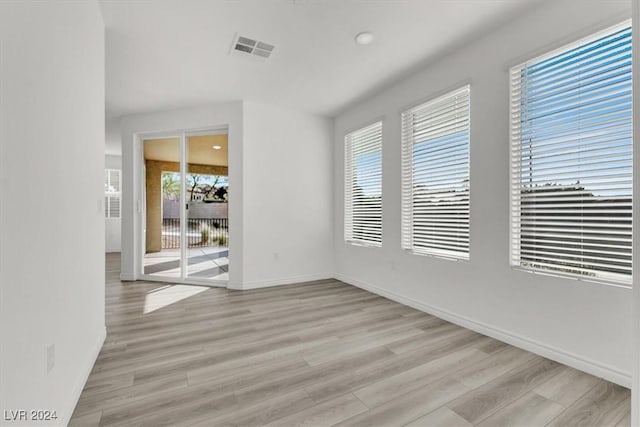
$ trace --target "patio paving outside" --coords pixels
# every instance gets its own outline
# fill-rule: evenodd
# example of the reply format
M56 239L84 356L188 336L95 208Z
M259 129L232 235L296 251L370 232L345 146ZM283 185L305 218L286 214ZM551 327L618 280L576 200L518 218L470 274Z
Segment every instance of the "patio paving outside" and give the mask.
M189 248L187 251L187 277L196 279L221 280L228 280L228 247L224 246L215 246L211 247ZM172 279L170 278L180 278L180 249L164 249L160 252L148 253L144 255L144 273L155 276Z

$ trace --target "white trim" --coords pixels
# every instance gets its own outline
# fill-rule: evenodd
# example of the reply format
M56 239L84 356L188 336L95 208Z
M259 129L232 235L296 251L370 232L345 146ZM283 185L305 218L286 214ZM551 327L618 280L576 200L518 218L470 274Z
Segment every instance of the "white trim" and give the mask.
M637 172L640 164L640 77L640 28L640 0L633 0L632 24L633 88L633 160L633 198L632 213L633 235L632 256L633 264L632 275L633 279L632 292L632 323L631 328L633 339L632 362L633 380L631 396L631 426L640 426L640 263L638 259L638 247L640 236L640 223L637 206L640 199L640 176Z
M120 276L120 281L136 281L137 279L135 276L135 275L123 273L121 273Z
M212 128L209 127L183 131L187 137L194 136L199 136L220 135L224 135L229 133L229 126L227 125Z
M189 276L182 278L173 278L169 276L156 276L148 274L140 274L136 280L143 281L165 283L173 285L189 285L222 288L228 287L227 280L205 279L189 278Z
M431 256L447 260L456 260L469 261L471 256L471 222L470 207L471 185L471 109L472 101L471 84L466 84L432 98L400 112L401 178L401 201L400 205L401 215L401 248L410 255ZM419 231L416 235L415 224L421 220L416 218L416 208L415 204L416 194L416 176L424 172L423 168L429 169L436 157L435 163L442 163L442 159L438 160L437 156L452 156L445 149L432 157L432 152L416 162L414 151L415 145L426 138L430 140L427 135L434 128L433 120L437 120L436 126L455 126L448 131L457 133L465 130L465 125L460 125L461 116L466 119L466 130L468 134L466 141L466 157L467 195L469 199L466 204L468 219L466 226L468 233L466 240L467 246L466 250L453 247L455 242L444 243L440 240L435 246L448 248L434 248L433 240L429 238L429 232ZM438 206L434 205L431 209L437 209L439 214L429 218L429 228L434 228L440 231L445 239L455 237L459 239L458 243L465 244L464 238L450 229L464 230L464 225L452 225ZM423 245L419 245L415 242L421 238L427 242ZM416 132L423 135L421 141L416 141ZM440 188L441 192L456 192L452 189ZM427 194L426 198L438 197L434 194ZM459 205L455 209L463 209L465 205ZM438 223L438 215L443 222ZM455 152L460 149L456 144ZM442 167L447 169L448 163ZM439 116L438 120L433 118Z
M196 279L189 277L187 269L188 264L182 261L187 259L186 230L188 213L186 210L187 136L229 134L229 124L176 130L149 132L134 132L134 148L138 150L139 157L138 162L134 162L134 169L141 175L138 184L138 192L140 196L137 201L136 213L139 217L140 225L139 231L134 233L134 238L138 240L139 246L137 252L134 248L134 272L130 275L120 275L120 281L136 281L141 280L168 283L215 287L228 287L228 280L218 280ZM162 138L180 138L179 162L180 166L180 195L179 199L180 213L180 251L181 267L180 278L164 277L153 276L144 274L144 259L146 247L146 234L142 231L146 229L146 180L144 152L144 144L145 140Z
M383 192L384 174L383 168L384 158L384 124L383 120L379 120L349 133L344 136L344 158L343 162L344 170L344 186L343 199L344 203L343 226L343 236L346 243L364 246L378 247L382 247L384 228L383 214L384 208L384 196ZM361 197L354 197L353 185L356 180L358 169L356 165L354 150L362 150L364 146L371 148L375 143L377 148L379 144L380 156L379 173L380 185L380 213L379 218L380 236L379 241L375 239L375 236L357 236L354 231L355 215L354 216L356 201ZM371 135L371 130L379 128L380 133L379 140L375 135ZM363 134L364 134L366 139L358 138L356 143L353 138ZM373 209L367 203L366 210ZM373 178L370 176L366 179ZM371 175L370 171L367 175Z
M556 51L560 51L565 47L574 44L578 44L582 41L587 40L594 35L605 33L609 30L619 27L629 26L631 20L627 11L601 21L596 24L590 25L565 37L559 38L553 42L516 57L506 62L503 69L507 72L512 68L518 65L543 56L547 53ZM597 29L594 33L594 28Z
M331 273L318 273L320 274L300 275L277 279L252 281L241 283L230 283L228 286L229 289L240 290L244 290L255 289L278 286L294 284L304 284L304 282L309 282L319 280L333 279L335 275Z
M435 316L474 331L569 366L628 388L631 384L631 373L603 364L561 349L541 343L537 341L520 336L508 331L472 319L401 295L351 278L341 274L336 274L337 279L349 284Z
M78 382L73 389L71 396L70 404L68 408L60 413L59 414L60 425L68 425L83 390L104 343L107 335L106 326L104 326L90 354L91 358L87 358L89 363L83 367L82 374Z
M104 192L105 202L104 211L106 220L121 220L122 214L122 169L110 168L105 168L105 184L107 184L107 187ZM117 198L118 202L118 209L117 216L111 216L111 198ZM112 175L116 173L118 177L118 183L119 187L118 191L110 191Z
M586 262L582 258L582 265L565 266L564 270L556 271L555 267L562 266L562 255L543 251L553 251L549 249L541 249L523 250L522 236L528 237L536 247L540 241L536 233L532 238L530 230L525 232L523 222L522 201L529 199L523 197L523 172L524 180L537 170L536 160L523 161L527 153L523 151L522 137L523 103L528 104L530 100L524 88L528 82L523 82L522 71L526 68L571 52L576 49L581 49L603 40L610 42L614 36L627 38L631 22L627 18L625 21L598 31L512 66L508 71L509 89L509 170L510 174L509 181L509 261L512 269L525 272L529 271L555 277L572 279L622 287L631 287L633 262L630 267L619 267L625 269L630 268L630 272L620 273L611 271L615 265L615 260L609 259L606 251L610 245L603 243L592 248L594 261ZM558 158L566 155L553 150L544 153L545 160L541 168L549 173L549 164L558 162ZM608 164L597 165L598 170L593 169L581 178L593 179L603 170L609 170L612 166ZM538 139L535 135L528 139L528 151L535 150L533 155L536 159L541 154L535 154ZM567 235L561 233L553 239L560 243L548 243L554 247L566 246ZM533 252L540 253L541 260L529 262L522 259ZM544 177L546 182L550 180L549 175L534 178L536 188ZM602 234L611 233L611 229L602 225ZM563 202L574 193L570 191L567 196L563 196L560 201ZM546 84L538 82L536 86L546 90ZM554 73L562 69L563 58ZM634 238L629 235L632 253ZM542 201L542 210L550 202ZM568 180L576 177L569 175L562 179ZM619 234L620 238L626 238L628 234ZM543 141L541 146L545 147L549 144ZM575 225L575 219L571 218L571 225ZM551 233L546 228L542 233ZM590 52L593 48L589 47L585 52ZM575 135L580 136L580 128ZM598 152L598 161L602 154ZM601 142L594 140L589 143ZM577 204L573 199L570 203ZM594 159L596 154L590 154ZM585 179L579 179L578 184ZM634 198L630 195L631 203ZM530 182L530 188L534 187ZM540 215L549 215L544 213Z
M605 286L609 286L628 289L632 288L631 282L617 281L611 279L596 277L592 277L570 273L554 271L548 271L541 269L528 268L517 265L511 265L511 270L522 273L553 277L557 278L577 281L582 282L592 283Z
M615 24L616 25L611 25L570 42L564 44L550 50L534 56L513 65L509 68L514 68L524 66L531 62L537 62L545 60L573 49L581 46L581 45L590 43L631 26L631 19L624 19L623 21Z
M187 275L188 266L187 247L187 212L186 205L187 201L186 190L187 171L186 144L187 139L184 132L182 132L179 139L179 159L180 189L179 200L180 234L179 238L180 242L180 281L183 282ZM161 207L164 203L164 197L161 191L160 200ZM145 187L147 185L145 181Z

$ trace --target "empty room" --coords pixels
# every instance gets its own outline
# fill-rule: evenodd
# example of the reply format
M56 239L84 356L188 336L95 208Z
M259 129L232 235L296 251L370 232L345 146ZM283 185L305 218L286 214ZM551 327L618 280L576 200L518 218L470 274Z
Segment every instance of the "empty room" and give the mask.
M640 267L637 261L640 184L637 108L640 1L634 0L0 0L0 426L396 426L433 427L640 426Z

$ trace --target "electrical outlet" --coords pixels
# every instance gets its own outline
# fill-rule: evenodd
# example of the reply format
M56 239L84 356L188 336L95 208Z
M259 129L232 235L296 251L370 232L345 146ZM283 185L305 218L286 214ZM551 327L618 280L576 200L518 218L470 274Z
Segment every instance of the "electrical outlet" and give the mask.
M55 365L55 344L54 344L47 347L47 373L50 373L53 369Z

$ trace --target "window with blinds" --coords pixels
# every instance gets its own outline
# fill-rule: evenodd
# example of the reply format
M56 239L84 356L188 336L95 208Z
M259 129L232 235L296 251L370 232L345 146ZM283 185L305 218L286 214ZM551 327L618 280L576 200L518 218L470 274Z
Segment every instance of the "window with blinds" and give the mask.
M121 214L120 207L121 203L121 171L114 169L106 169L105 172L105 218L120 218Z
M371 125L348 134L345 138L345 209L344 214L345 240L352 243L377 246L381 246L382 238L382 122L377 122Z
M535 270L631 284L632 259L632 42L630 25L627 24L517 66L511 69L511 249L512 265Z
M402 113L402 248L417 254L427 254L459 259L469 259L469 153L470 131L470 87L468 85Z

